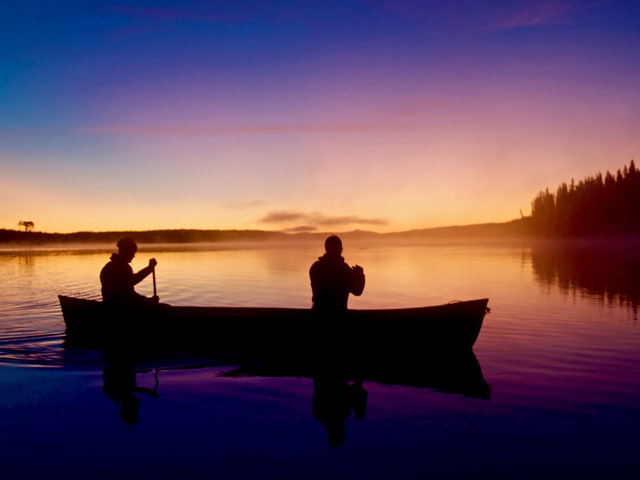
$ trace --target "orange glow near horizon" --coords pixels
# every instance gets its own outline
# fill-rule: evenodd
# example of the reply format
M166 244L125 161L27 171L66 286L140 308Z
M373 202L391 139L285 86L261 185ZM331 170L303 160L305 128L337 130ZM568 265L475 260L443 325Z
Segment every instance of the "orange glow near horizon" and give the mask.
M7 57L8 84L0 119L0 228L17 228L19 220L33 220L36 230L55 232L168 229L176 228L347 231L356 229L385 232L434 227L510 221L530 212L531 201L539 191L601 172L617 170L638 157L640 93L637 57L640 39L624 5L602 7L507 3L469 12L458 4L438 14L423 6L389 8L384 1L359 12L360 6L338 18L329 10L326 18L302 6L292 13L277 5L253 18L245 12L216 16L227 7L183 6L178 2L159 17L144 9L116 12L87 6L85 11L47 6L42 18L55 18L71 27L54 32L42 27L40 18L15 6L15 17L25 20L18 32L7 21L1 35L16 48ZM94 25L94 29L71 28L79 18ZM122 24L143 22L145 35Z

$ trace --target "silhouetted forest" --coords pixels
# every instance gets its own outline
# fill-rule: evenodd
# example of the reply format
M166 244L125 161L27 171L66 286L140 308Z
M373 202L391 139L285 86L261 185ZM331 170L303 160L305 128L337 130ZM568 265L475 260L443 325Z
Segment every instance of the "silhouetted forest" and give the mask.
M640 234L640 173L632 160L629 165L618 171L615 176L608 172L603 176L600 172L593 177L589 177L576 183L572 180L570 184L562 183L554 194L546 190L539 193L532 202L531 225L535 234L560 237L592 236L635 235Z
M5 229L0 229L0 244L60 244L67 243L90 244L115 244L118 239L126 235L132 235L140 244L176 243L219 242L250 241L276 240L286 237L284 233L253 230L197 230L187 229L140 231L96 232L53 233L21 231Z

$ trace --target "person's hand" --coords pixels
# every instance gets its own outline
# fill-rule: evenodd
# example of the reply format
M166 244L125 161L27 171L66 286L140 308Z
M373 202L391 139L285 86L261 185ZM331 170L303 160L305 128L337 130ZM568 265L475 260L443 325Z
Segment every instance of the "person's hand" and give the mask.
M159 296L155 295L150 298L152 304L157 305L159 302Z
M149 267L154 269L157 264L157 262L155 258L151 258L149 261Z

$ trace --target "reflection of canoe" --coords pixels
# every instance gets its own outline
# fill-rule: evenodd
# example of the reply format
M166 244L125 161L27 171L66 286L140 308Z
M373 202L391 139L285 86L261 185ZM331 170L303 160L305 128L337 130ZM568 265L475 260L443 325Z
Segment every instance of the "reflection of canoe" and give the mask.
M327 361L326 355L306 362L268 361L241 366L226 373L227 377L246 376L269 377L315 377L328 374L343 375L351 380L355 379L389 385L396 385L434 389L444 393L460 394L469 397L489 400L491 388L485 379L478 361L472 349L447 353L441 352L416 355L411 358L403 356L397 358L387 357L379 358L375 361L362 361L352 358L347 362L335 362Z
M127 314L108 312L101 302L64 296L59 296L66 327L67 342L78 345L101 343L105 338L140 339L159 348L202 350L231 354L306 351L311 343L323 348L335 346L336 342L359 350L358 355L364 350L384 355L429 349L471 349L478 336L487 310L488 298L428 307L399 309L351 310L343 317L334 322L326 318L318 319L308 309L282 308L214 307L186 307L165 305Z

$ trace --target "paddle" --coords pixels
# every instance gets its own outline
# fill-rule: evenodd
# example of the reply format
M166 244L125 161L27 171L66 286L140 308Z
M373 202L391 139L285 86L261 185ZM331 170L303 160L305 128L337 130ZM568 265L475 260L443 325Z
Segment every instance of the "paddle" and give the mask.
M157 296L156 281L156 277L155 266L152 271L153 285L153 292L154 296Z

